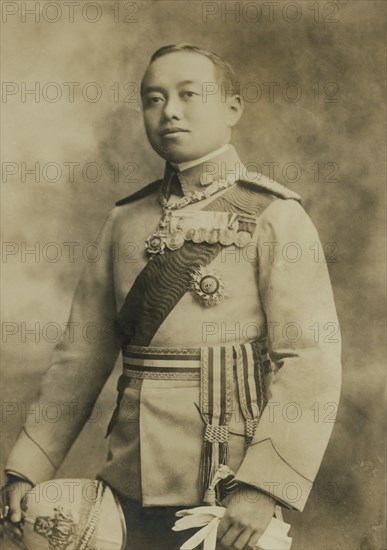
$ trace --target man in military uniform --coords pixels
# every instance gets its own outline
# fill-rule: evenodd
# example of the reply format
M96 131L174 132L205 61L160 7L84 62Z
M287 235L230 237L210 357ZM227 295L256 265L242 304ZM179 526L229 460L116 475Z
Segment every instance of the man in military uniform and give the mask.
M171 531L175 510L217 501L227 507L218 529L219 548L254 548L273 516L276 504L302 512L331 434L332 423L317 421L312 408L338 402L340 387L340 342L322 341L311 327L337 321L326 263L316 260L310 247L320 240L296 193L258 174L248 174L230 143L231 130L243 113L232 68L215 54L186 44L163 47L152 56L141 86L145 126L151 146L166 162L164 177L117 203L109 214L98 239L102 254L101 261L86 266L74 296L70 323L97 322L104 336L96 342L66 338L56 346L51 366L43 378L38 402L42 403L55 399L57 403L94 404L122 349L124 371L119 380L117 407L109 426L110 442L108 458L99 475L118 493L128 524L128 548L177 549L185 537ZM10 518L15 524L20 518L20 496L32 484L52 478L86 420L80 415L67 419L64 414L56 424L28 419L7 461ZM211 492L211 482L218 466L226 463L236 475L232 492L224 485ZM116 261L113 252L129 241L139 243L138 262L129 264ZM10 491L17 483L20 491Z

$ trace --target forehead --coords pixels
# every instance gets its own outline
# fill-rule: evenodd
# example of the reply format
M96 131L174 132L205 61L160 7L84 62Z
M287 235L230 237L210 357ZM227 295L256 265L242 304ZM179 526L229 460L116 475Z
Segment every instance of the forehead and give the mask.
M200 54L188 52L174 52L165 55L157 59L149 65L143 79L143 86L161 86L176 85L180 82L188 81L211 82L216 80L215 67L210 59Z

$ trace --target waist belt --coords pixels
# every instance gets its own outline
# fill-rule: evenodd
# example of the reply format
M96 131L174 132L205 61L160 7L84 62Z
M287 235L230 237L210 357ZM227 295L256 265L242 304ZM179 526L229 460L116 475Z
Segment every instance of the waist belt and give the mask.
M127 378L148 379L160 379L191 380L200 379L201 357L201 348L190 349L166 348L156 348L137 346L124 346L122 350L123 356L123 373Z
M221 484L217 487L217 495L208 495L210 482L219 466L228 463L228 442L229 436L228 425L231 417L233 404L233 373L236 372L239 403L245 422L245 432L246 448L251 443L262 412L267 402L264 384L264 376L272 369L265 341L256 340L248 343L196 348L171 348L132 346L123 346L123 372L118 382L117 407L109 425L109 434L117 418L119 405L125 389L131 378L169 380L199 380L200 388L200 413L205 426L201 465L202 494L204 502L213 502L214 498L223 499Z

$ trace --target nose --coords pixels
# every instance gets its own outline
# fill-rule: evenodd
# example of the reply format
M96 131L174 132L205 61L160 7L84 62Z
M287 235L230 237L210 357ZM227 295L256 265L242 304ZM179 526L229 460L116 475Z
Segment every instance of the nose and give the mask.
M181 103L178 97L171 95L165 103L163 113L165 119L170 120L172 119L179 120L182 118L182 112Z

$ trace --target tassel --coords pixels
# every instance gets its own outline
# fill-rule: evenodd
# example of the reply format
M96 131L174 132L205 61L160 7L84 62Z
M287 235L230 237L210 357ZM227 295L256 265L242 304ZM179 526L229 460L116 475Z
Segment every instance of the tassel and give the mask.
M203 501L205 504L214 505L221 500L221 489L213 487L213 481L217 474L220 467L228 464L229 458L229 448L228 441L229 435L228 430L228 426L214 426L207 423L204 438L204 442L202 450L201 465L201 484L203 491Z
M202 495L201 495L203 502L207 502L211 497L206 493L210 484L211 478L212 449L212 445L209 441L204 441L202 448L200 467L200 479L201 483Z
M226 466L229 464L229 446L228 442L224 443L219 443L219 464ZM216 493L217 491L217 500L219 504L227 494L227 490L225 484L226 480L221 480L217 486Z
M229 467L228 465L219 465L213 476L206 492L204 501L206 505L214 506L216 505L220 505L224 497L234 492L237 486L237 483L235 479L235 475Z

